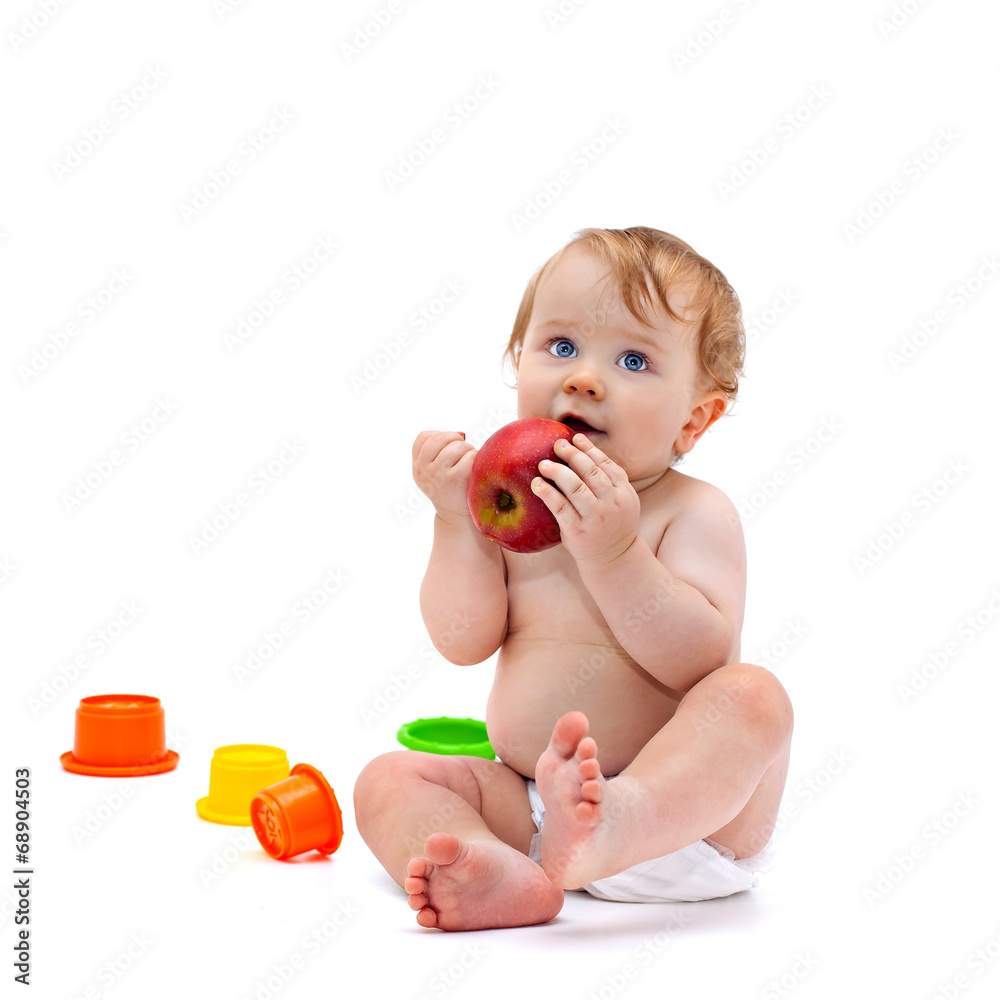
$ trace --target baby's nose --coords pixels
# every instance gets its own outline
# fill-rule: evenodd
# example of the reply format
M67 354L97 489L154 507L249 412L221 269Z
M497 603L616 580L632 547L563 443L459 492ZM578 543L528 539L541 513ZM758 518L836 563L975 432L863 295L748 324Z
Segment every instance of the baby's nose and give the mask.
M604 394L603 385L591 368L582 368L569 375L564 382L564 391L568 393L579 392L588 394L598 399L603 399Z

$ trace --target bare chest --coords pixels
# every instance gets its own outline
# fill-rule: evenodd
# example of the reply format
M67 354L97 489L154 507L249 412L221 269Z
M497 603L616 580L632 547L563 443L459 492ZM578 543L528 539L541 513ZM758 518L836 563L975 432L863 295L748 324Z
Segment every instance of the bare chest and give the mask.
M582 581L573 556L560 544L542 552L527 554L503 552L507 568L508 620L507 637L557 639L601 645L618 645L600 610ZM666 526L662 511L659 515L640 516L639 535L654 553L657 549Z

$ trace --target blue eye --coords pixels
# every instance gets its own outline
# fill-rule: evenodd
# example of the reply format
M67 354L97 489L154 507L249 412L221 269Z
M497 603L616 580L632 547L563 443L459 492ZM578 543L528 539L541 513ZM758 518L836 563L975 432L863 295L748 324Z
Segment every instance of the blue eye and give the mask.
M555 356L567 358L575 356L575 347L570 341L563 339L558 339L550 342L548 346L549 353Z
M645 370L648 365L648 360L643 354L636 352L627 352L620 360L621 365L628 370L633 371L640 371Z

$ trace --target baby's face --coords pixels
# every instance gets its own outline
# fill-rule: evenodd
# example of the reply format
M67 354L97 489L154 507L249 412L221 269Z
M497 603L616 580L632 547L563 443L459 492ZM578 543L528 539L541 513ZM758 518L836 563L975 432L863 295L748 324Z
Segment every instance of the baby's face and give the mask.
M676 323L659 306L650 319L654 326L646 327L625 308L612 284L609 265L590 252L576 245L568 249L539 283L518 366L518 418L545 417L566 422L575 430L583 430L594 444L625 469L636 491L654 482L670 467L676 451L689 451L692 443L682 435L695 406L710 394L696 390L698 369L692 327ZM685 293L671 297L671 307L682 316L688 301ZM574 417L586 422L591 429L576 423ZM606 298L597 311L603 292Z

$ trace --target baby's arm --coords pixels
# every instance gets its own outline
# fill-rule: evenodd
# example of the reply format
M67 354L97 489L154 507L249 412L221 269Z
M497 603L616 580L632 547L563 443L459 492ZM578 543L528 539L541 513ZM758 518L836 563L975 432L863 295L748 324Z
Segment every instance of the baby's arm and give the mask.
M475 450L460 432L425 432L418 435L413 447L413 469L415 482L435 506L434 537L431 554L420 592L420 605L425 625L435 647L450 662L461 665L483 662L499 648L506 634L507 624L506 570L500 547L476 530L466 503L466 493Z
M574 558L583 581L620 645L643 669L669 688L686 692L711 671L728 663L738 645L745 601L745 550L739 518L726 495L705 483L667 527L655 553L638 533L640 501L624 470L582 435L575 435L572 445L557 441L556 452L567 464L541 462L539 472L555 481L555 488L540 477L532 481L532 488L546 504L560 525L562 543Z
M737 513L725 494L705 484L703 496L669 524L655 554L639 536L622 556L603 567L580 565L581 575L620 644L638 664L671 689L686 691L710 672L727 663L738 645L744 611L746 568L745 546Z

